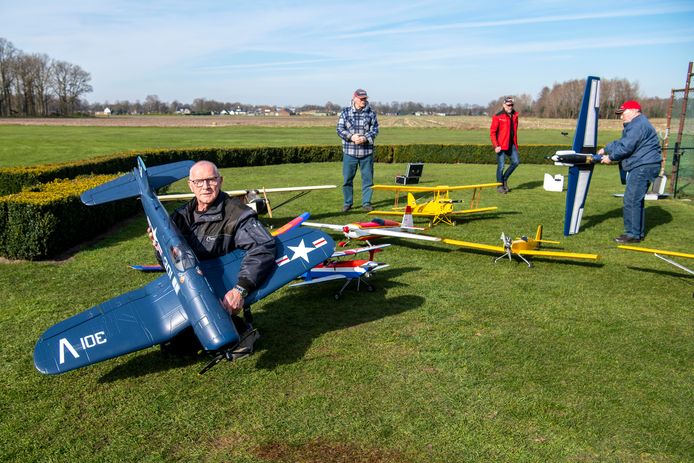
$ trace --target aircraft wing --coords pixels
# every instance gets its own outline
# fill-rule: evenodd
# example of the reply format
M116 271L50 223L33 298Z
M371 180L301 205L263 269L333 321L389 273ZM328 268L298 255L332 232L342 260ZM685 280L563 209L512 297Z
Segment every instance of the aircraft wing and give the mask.
M316 228L324 228L333 230L343 232L345 227L344 225L332 224L320 223L304 221L301 225Z
M306 280L288 285L291 287L303 286L307 285L323 283L327 281L342 279L348 278L342 274L333 274L331 275L322 276L318 277L314 277L310 280Z
M526 256L526 255L533 256L549 257L562 258L575 259L596 260L600 257L596 254L592 254L578 253L555 251L531 250L520 250L513 253L516 254Z
M188 319L172 287L167 275L163 275L143 287L121 295L67 319L48 329L39 339L34 350L34 362L37 369L45 374L55 374L70 370L152 346L166 341L189 325Z
M379 245L357 248L353 249L349 249L341 251L336 251L332 254L332 258L342 257L350 255L355 255L361 253L373 251L384 248L390 246L390 244L383 244Z
M276 237L276 266L261 286L250 293L245 299L245 304L251 304L263 298L302 275L317 265L330 258L335 248L334 241L323 232L299 227L290 230ZM245 252L238 250L219 258L200 262L200 267L216 295L222 298L227 291L236 285L238 272Z
M336 188L336 185L318 185L314 186L290 187L267 188L244 190L234 190L224 191L230 196L244 196L249 193L253 192L270 194L269 193L287 192L308 191L327 189L332 189ZM181 193L179 194L175 194L159 195L158 197L160 201L188 200L193 198L195 194L189 193Z
M119 356L165 342L173 337L189 325L188 317L172 286L169 276L165 274L141 288L118 296L59 323L48 329L39 339L34 350L34 362L37 369L46 374L56 374ZM296 228L276 237L276 266L263 284L247 296L245 303L254 303L295 279L331 256L335 246L332 239L320 231ZM219 258L200 262L200 268L217 297L222 298L237 282L237 277L245 251L237 250Z
M505 251L504 247L500 246L482 244L478 243L449 239L443 239L442 241L447 244L472 249L487 251L491 251L500 253L504 253Z
M694 258L694 254L685 253L673 251L661 250L650 248L646 248L634 246L623 245L619 245L618 248L634 251L656 254L671 256L675 257Z
M404 232L389 230L374 228L363 228L362 231L369 235L400 238L411 239L426 241L432 241L439 242L443 240L439 237L427 235Z
M394 185L375 185L371 188L374 190L401 192L410 192L414 193L419 192L444 192L471 189L475 189L495 187L501 186L501 183L494 182L496 183L475 184L471 185L453 186L440 186L430 187L416 186Z

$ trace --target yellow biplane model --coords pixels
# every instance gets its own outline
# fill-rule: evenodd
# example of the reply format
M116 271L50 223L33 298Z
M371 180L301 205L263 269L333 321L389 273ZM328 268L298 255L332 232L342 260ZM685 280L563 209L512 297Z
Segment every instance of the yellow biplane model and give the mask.
M644 248L640 247L624 245L619 245L618 248L627 250L647 253L651 253L655 256L666 262L691 274L694 275L694 271L678 263L673 260L664 256L680 257L694 259L694 254L648 248Z
M514 255L518 257L526 263L531 268L532 264L525 256L533 256L571 259L596 260L600 257L596 254L575 253L558 251L540 250L541 243L554 244L559 244L559 242L546 240L542 240L542 225L539 225L536 234L534 238L523 236L513 240L504 233L502 233L501 238L504 246L496 246L463 241L443 238L441 242L456 246L478 250L502 253L494 261L495 263L507 256L510 261Z
M495 211L498 207L479 207L479 203L482 189L501 186L501 182L460 186L441 186L431 187L400 185L374 185L371 189L379 191L393 191L395 195L395 202L392 210L386 211L373 211L368 213L374 215L394 215L403 216L406 207L399 207L398 203L400 192L406 192L408 197L407 204L412 210L412 217L427 217L431 219L431 226L441 222L451 225L455 224L454 217L476 213ZM473 194L468 209L454 210L454 204L464 202L464 200L450 199L450 191L472 190ZM418 204L415 199L413 193L433 193L433 198L426 202Z

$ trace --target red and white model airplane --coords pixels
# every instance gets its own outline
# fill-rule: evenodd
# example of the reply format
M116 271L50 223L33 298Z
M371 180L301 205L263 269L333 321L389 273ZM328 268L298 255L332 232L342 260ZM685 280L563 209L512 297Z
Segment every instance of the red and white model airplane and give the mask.
M420 230L424 228L413 227L411 208L408 206L405 212L401 223L391 220L376 218L368 222L357 222L344 225L309 222L303 222L302 225L317 228L324 228L342 232L346 238L364 241L370 245L369 240L380 237L390 237L439 242L443 240L438 237L414 233L411 231Z
M381 245L365 247L334 252L329 259L313 268L300 277L303 281L289 285L292 287L308 285L335 280L346 280L341 288L333 297L338 301L346 288L355 280L359 291L361 284L365 286L366 290L370 292L374 291L374 287L365 280L371 278L373 273L389 266L388 264L373 261L374 254L381 251L385 247L389 246L389 244L381 244ZM337 260L342 257L354 255L369 252L369 259Z

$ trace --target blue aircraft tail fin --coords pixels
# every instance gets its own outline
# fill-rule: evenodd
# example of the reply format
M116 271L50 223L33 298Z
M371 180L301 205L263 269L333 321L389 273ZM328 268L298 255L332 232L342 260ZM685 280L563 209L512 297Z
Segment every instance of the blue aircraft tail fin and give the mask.
M141 158L138 157L138 166L133 171L111 181L86 191L81 196L82 202L87 205L96 205L127 198L140 196L142 194L136 175L141 175L146 174L150 188L155 190L187 176L195 161L184 161L146 168Z

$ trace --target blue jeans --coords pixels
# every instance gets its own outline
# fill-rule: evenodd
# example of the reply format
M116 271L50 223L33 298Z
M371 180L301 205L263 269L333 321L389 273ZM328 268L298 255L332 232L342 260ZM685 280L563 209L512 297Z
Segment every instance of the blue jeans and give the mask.
M497 155L497 165L496 178L497 182L504 183L506 182L516 168L520 163L519 157L519 153L517 148L514 144L510 149L500 151ZM504 172L505 159L507 155L510 156L511 163L507 169L505 173Z
M638 166L628 172L626 187L623 200L623 208L624 230L627 236L634 238L642 239L645 235L645 203L644 199L650 185L660 172L661 163Z
M343 153L343 187L344 205L353 205L353 181L358 167L360 171L362 183L362 205L366 205L371 203L374 167L373 154L362 158L356 158Z

